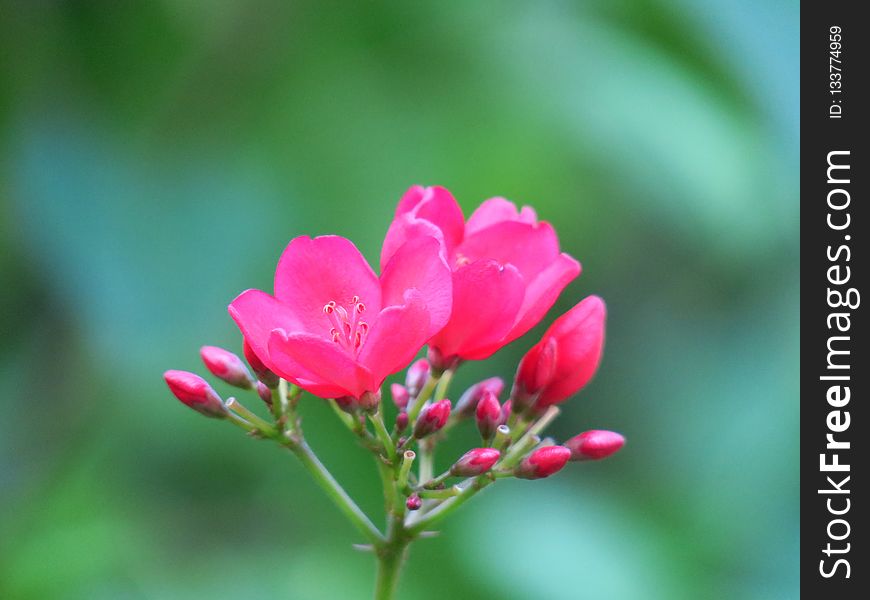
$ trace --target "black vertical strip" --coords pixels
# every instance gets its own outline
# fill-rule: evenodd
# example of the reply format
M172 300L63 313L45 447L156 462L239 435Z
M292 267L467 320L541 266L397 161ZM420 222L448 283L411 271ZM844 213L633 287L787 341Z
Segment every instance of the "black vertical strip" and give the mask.
M868 165L867 88L869 21L859 18L858 10L865 7L859 2L804 2L801 9L801 284L802 300L801 323L801 589L808 598L866 598L870 587L870 566L867 549L870 539L866 530L867 492L870 476L866 469L870 432L867 409L870 366L865 300L867 267L866 238L870 233L868 218Z

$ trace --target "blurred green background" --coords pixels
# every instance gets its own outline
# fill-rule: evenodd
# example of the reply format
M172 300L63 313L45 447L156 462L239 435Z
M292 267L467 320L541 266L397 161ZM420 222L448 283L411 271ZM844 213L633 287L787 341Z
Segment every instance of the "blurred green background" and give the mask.
M277 257L293 235L335 233L351 237L373 263L398 197L412 183L446 185L469 213L485 197L500 195L535 206L585 268L541 327L487 361L461 370L453 394L485 375L511 376L519 358L553 317L587 294L600 293L610 305L605 359L596 380L569 404L553 431L561 440L589 427L623 431L630 444L610 461L576 467L543 482L499 482L444 525L442 537L417 543L401 585L401 598L609 599L794 598L798 593L798 381L798 2L606 0L593 2L363 3L256 1L73 2L0 0L0 339L0 599L368 598L373 582L373 559L349 547L360 539L289 455L184 408L170 396L160 376L167 367L203 371L196 352L203 343L240 349L240 336L225 311L229 300L246 287L269 289ZM303 406L311 444L368 511L380 515L379 483L369 456L358 450L326 407L312 399ZM443 467L475 439L468 429L439 454Z

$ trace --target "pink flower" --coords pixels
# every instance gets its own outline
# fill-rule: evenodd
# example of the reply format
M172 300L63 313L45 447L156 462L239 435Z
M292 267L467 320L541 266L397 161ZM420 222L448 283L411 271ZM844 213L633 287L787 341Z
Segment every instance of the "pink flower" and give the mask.
M451 474L458 477L470 477L480 475L490 470L500 458L500 451L493 448L475 448L466 453L455 463L451 466L450 471Z
M259 380L264 383L269 387L273 388L278 386L279 378L265 366L250 346L246 339L243 343L243 352L245 357L252 369L256 374Z
M625 443L625 439L622 435L615 432L604 430L591 430L582 433L570 439L564 445L571 450L571 461L598 460L608 457L622 448Z
M473 385L463 393L456 405L455 412L464 417L471 416L475 411L481 399L486 392L491 392L497 399L504 389L504 381L499 377L491 377Z
M486 390L476 406L476 420L478 428L482 438L487 441L491 439L495 435L496 429L501 423L501 407L496 396L493 392Z
M250 347L266 368L317 396L329 398L361 398L367 391L376 396L385 377L405 367L425 343L444 326L449 316L451 301L451 278L440 241L432 236L422 236L403 243L385 264L379 279L354 245L346 239L336 236L298 237L291 241L282 255L276 270L273 296L258 290L246 290L230 304L229 311Z
M519 478L528 479L538 479L547 477L557 472L562 469L571 457L571 450L562 446L548 446L537 449L528 456L518 465L514 471L514 475Z
M414 426L413 434L415 438L420 439L437 431L443 428L446 424L451 412L451 402L446 399L433 403L422 410Z
M239 357L225 349L214 346L203 346L200 351L200 355L203 362L207 369L215 376L234 386L246 389L252 387L252 379L246 367Z
M417 395L428 380L430 367L428 362L424 357L415 361L408 369L406 375L405 385L411 395Z
M172 393L183 403L189 407L209 417L224 418L228 412L217 392L202 377L190 372L175 370L169 370L164 373L164 378Z
M558 239L551 225L537 220L535 212L528 206L518 211L514 204L502 198L493 198L486 201L465 221L461 210L452 195L444 188L414 186L407 191L399 203L382 249L381 264L386 264L406 240L422 235L438 235L444 244L453 274L453 307L451 319L444 329L430 341L432 356L441 359L442 367L461 359L484 359L531 329L553 304L564 287L580 273L580 264L565 253L560 253Z
M410 394L407 388L400 384L394 383L390 385L392 398L395 405L400 411L404 411L407 407L410 398Z
M532 403L537 411L564 400L584 387L594 374L600 361L604 341L606 309L603 300L597 296L589 296L555 321L545 333L540 342L531 348L523 358L518 368L513 396L514 404L524 407Z

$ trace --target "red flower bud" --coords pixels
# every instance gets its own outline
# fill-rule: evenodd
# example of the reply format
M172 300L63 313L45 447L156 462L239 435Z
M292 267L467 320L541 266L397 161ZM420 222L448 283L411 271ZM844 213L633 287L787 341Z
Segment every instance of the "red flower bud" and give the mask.
M245 389L251 388L252 384L252 378L244 364L238 356L222 348L214 346L203 346L200 350L200 355L203 362L209 371L215 376L234 386Z
M532 401L537 412L549 406L563 401L584 387L594 374L600 361L604 338L606 309L603 301L598 296L589 296L555 321L542 338L522 359L516 375L513 397L515 407L524 409Z
M422 500L419 495L415 493L407 498L406 505L407 509L411 511L415 511L421 508L422 504Z
M402 433L407 427L409 422L409 418L407 412L403 411L397 414L396 419L395 425L397 432Z
M500 454L499 450L492 448L476 448L469 451L460 458L450 469L450 473L455 476L462 477L470 477L480 475L489 471L500 458Z
M445 399L428 406L422 410L415 424L413 433L415 438L420 439L443 428L446 424L451 412L451 404L449 400Z
M414 362L407 370L405 385L411 395L417 395L428 379L429 375L429 364L426 359L422 358Z
M546 446L538 449L534 451L521 462L514 471L514 475L519 478L526 479L538 479L547 477L557 472L562 469L571 457L571 450L562 446Z
M260 381L257 381L256 386L256 390L259 396L268 406L272 407L272 391L267 385Z
M477 405L476 412L476 419L478 428L482 438L486 441L490 440L495 434L496 428L500 425L501 415L501 407L495 395L491 391L486 390Z
M257 376L259 380L266 384L268 387L273 388L277 387L279 382L279 377L274 373L264 364L245 340L243 344L243 353L248 363Z
M590 430L577 435L566 442L565 446L571 450L571 461L600 460L616 452L625 444L625 437L615 432L603 430Z
M488 391L493 393L497 398L501 394L504 388L504 381L498 377L492 377L479 382L473 385L464 392L457 403L455 411L461 417L469 417L474 414L477 406L484 393Z
M197 375L186 371L170 370L164 373L164 378L172 393L182 402L186 405L209 417L222 418L226 415L227 411L220 397L204 379Z
M410 396L408 389L406 387L399 384L394 383L390 386L393 402L400 411L405 410L408 404Z

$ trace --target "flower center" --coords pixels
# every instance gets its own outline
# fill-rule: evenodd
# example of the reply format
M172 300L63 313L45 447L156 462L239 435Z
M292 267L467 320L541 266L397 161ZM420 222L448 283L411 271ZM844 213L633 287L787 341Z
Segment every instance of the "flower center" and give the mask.
M457 251L455 259L455 268L460 268L469 264L472 262L469 258L462 254Z
M322 308L331 325L330 334L333 341L355 356L363 344L369 328L368 324L360 318L367 308L355 294L346 304L340 304L333 300L329 302Z

